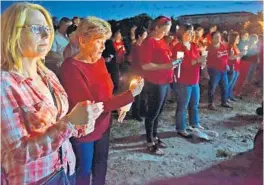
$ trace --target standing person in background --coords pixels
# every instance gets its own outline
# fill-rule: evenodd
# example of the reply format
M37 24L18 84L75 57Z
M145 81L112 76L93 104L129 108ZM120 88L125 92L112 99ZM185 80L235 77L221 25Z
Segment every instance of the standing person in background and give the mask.
M209 31L206 35L204 39L204 41L207 46L211 45L212 41L211 34L217 30L217 25L212 25L209 27Z
M236 85L235 84L234 95L236 97L241 97L242 90L244 85L245 85L246 80L250 65L250 63L251 62L247 61L246 56L245 56L241 58L240 65L240 72ZM249 35L248 31L244 30L242 30L240 34L241 38L238 45L239 50L243 52L247 51L249 47Z
M205 51L206 51L207 47L206 42L205 44L205 40L203 36L204 32L204 29L201 27L197 27L195 31L194 30L195 35L194 33L194 38L193 42L195 43L198 48L200 52L201 53ZM204 66L203 70L202 68L201 70L202 76L208 80L210 79L210 75L209 77L207 66Z
M243 85L248 88L244 89L245 92L240 91L240 93L236 91L234 93L241 97L241 93L244 95L246 95L250 93L254 94L256 93L255 84L254 85L255 80L255 76L259 62L259 57L260 59L259 53L260 55L259 46L258 35L254 34L251 34L249 37L248 48L247 53L243 58L248 64L249 65L248 70L246 73L245 85L244 83L241 88L243 88ZM235 88L235 90L238 90L238 88Z
M200 74L200 69L201 65L206 65L206 56L201 56L198 47L192 42L192 37L193 33L192 29L192 25L187 24L182 27L183 29L180 36L180 42L174 47L173 52L173 56L177 56L177 52L184 52L184 56L183 61L181 65L181 71L180 76L177 80L176 87L177 100L176 121L176 129L179 135L183 137L188 137L191 135L187 132L186 117L186 112L188 107L189 111L189 117L190 129L195 128L203 129L199 122L199 110L198 108L200 96L199 80Z
M1 138L2 136L1 145L1 183L11 185L34 184L46 184L75 185L75 164L76 160L69 138L73 136L77 137L91 133L94 129L95 121L104 109L102 103L91 104L84 99L83 102L78 102L74 108L67 115L68 109L68 102L67 95L54 73L46 68L42 60L48 52L51 46L54 36L52 20L48 11L41 6L36 4L22 2L20 3L15 3L3 12L1 18L1 93Z
M72 25L77 28L80 22L80 18L76 16L75 15L72 19Z
M112 36L113 41L113 45L115 49L116 55L116 61L119 71L119 73L123 74L123 70L125 59L126 50L125 47L122 36L121 31L122 30L118 29L114 32L113 33L113 38Z
M75 137L71 139L77 160L76 185L90 185L90 174L92 170L92 185L104 185L107 170L107 166L109 147L109 140L111 120L111 112L133 102L135 96L137 96L141 91L143 87L143 82L141 81L122 94L113 97L113 84L110 76L106 68L104 58L102 58L102 54L105 47L105 41L111 37L111 29L110 24L103 20L95 17L88 17L81 21L77 29L77 36L79 39L79 52L74 57L66 59L62 64L60 76L62 83L67 93L71 110L78 101L88 100L97 102L99 101L104 103L104 111L96 121L95 128L93 132L80 138Z
M51 49L46 58L46 66L58 75L58 70L61 65L63 61L63 52L65 48L69 42L68 38L66 34L67 29L72 23L70 19L65 17L62 17L59 23L59 27L55 34L55 35Z
M236 99L233 94L234 85L235 86L239 75L240 65L241 58L245 55L246 51L240 52L238 45L240 39L239 38L239 33L234 31L230 33L228 41L229 53L230 58L229 59L229 66L231 70L231 75L229 81L228 94L228 98L229 102L235 102L236 100Z
M131 28L129 33L127 37L124 38L124 41L126 52L127 50L126 54L127 58L129 56L132 48L132 46L136 41L135 35L135 31L137 27L136 25L133 25Z
M143 42L140 51L140 60L141 66L143 70L143 74L145 81L148 97L148 109L145 121L146 136L147 144L147 149L151 154L162 155L165 153L159 147L166 147L166 145L158 136L157 130L159 121L159 117L162 112L166 99L167 92L169 88L169 84L173 81L173 68L175 67L171 58L171 52L168 46L164 41L163 37L169 33L171 26L171 19L167 17L163 16L158 16L152 23L150 30L149 36Z
M135 31L135 37L136 41L132 46L130 57L131 61L128 61L131 63L133 75L132 74L133 78L140 76L142 77L142 69L140 63L140 59L141 45L144 40L147 36L147 29L143 27L137 27ZM141 109L146 109L145 100L145 94L143 91L142 93L135 97L135 100L132 105L132 115L133 119L135 119L139 121L143 121L141 117L139 116L146 111Z
M208 108L211 110L217 110L217 109L214 103L214 97L216 88L220 83L221 95L221 106L224 107L228 108L232 108L232 106L227 102L228 98L228 74L227 76L228 68L228 46L221 42L221 33L218 31L212 33L212 43L208 48L208 58L207 56L208 61L207 63L209 75L210 75L210 79L208 85Z
M103 58L104 57L107 69L111 76L111 78L113 82L114 87L113 89L113 93L116 94L119 88L120 80L120 75L118 67L116 61L116 53L115 49L113 45L113 41L112 39L108 39L105 44L105 49L102 54Z
M64 60L75 55L79 50L78 38L76 36L76 31L77 27L73 25L72 25L70 26L69 26L66 32L67 37L69 38L69 42L67 46L65 48L63 54Z

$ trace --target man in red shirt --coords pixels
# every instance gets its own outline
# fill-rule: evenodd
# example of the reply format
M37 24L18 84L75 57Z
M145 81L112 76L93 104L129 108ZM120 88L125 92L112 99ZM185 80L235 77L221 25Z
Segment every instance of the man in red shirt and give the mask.
M222 100L221 106L224 107L231 108L231 105L227 102L228 98L228 77L227 73L228 69L228 49L226 45L221 42L221 33L218 31L212 33L212 43L208 48L208 61L207 65L208 67L208 71L210 78L208 85L208 104L209 102L208 108L211 110L218 110L213 102L214 100L214 96L217 85L220 83L221 93L221 102Z

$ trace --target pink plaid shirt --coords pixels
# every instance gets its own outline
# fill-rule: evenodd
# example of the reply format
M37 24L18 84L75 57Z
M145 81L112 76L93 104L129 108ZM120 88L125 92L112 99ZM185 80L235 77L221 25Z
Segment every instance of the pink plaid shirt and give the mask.
M57 169L61 167L58 149L62 145L63 157L63 165L66 172L70 175L74 174L76 160L69 138L77 133L73 126L67 120L65 116L68 110L68 101L66 93L60 84L56 76L50 71L45 71L38 67L38 72L44 81L49 82L54 91L58 108L57 109L51 99L44 96L38 88L34 84L32 79L24 77L15 72L11 72L1 71L1 157L1 173L2 183L6 182L8 185L38 184L43 181Z

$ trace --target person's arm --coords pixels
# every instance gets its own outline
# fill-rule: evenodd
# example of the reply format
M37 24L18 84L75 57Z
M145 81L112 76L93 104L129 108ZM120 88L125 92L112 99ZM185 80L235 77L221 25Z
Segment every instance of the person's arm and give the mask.
M29 163L57 151L64 141L68 139L72 136L75 131L74 126L68 121L67 116L63 118L56 123L51 126L44 132L36 136L31 135L27 130L22 120L23 116L18 112L13 111L16 107L15 95L11 91L7 91L2 85L1 90L1 136L3 139L1 140L2 148L7 153L18 163L23 164Z
M88 86L86 81L84 81L83 76L82 78L81 71L75 65L70 62L66 62L62 64L60 76L61 82L66 92L67 92L70 105L70 109L74 106L79 102L81 102L87 100L93 101L94 100L91 92ZM134 99L132 94L129 90L124 93L116 96L113 96L110 100L106 101L103 101L104 108L104 112L109 112L117 109L129 103L133 102Z
M147 63L149 64L142 65L142 69L146 71L150 71L165 70L172 69L173 67L172 63L161 64L151 63Z
M173 69L173 67L172 63L161 64L153 63L153 52L155 52L155 44L153 39L149 39L144 41L143 42L141 46L140 58L140 62L141 66L144 71L151 71L164 70Z

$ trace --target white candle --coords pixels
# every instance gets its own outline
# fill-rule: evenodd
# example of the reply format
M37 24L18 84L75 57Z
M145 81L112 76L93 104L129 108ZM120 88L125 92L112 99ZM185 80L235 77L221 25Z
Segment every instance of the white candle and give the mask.
M177 59L183 59L184 57L184 52L180 51L178 51L177 54ZM179 78L180 77L181 69L181 64L178 65L177 77Z
M177 77L179 78L180 77L181 69L181 64L178 65Z

